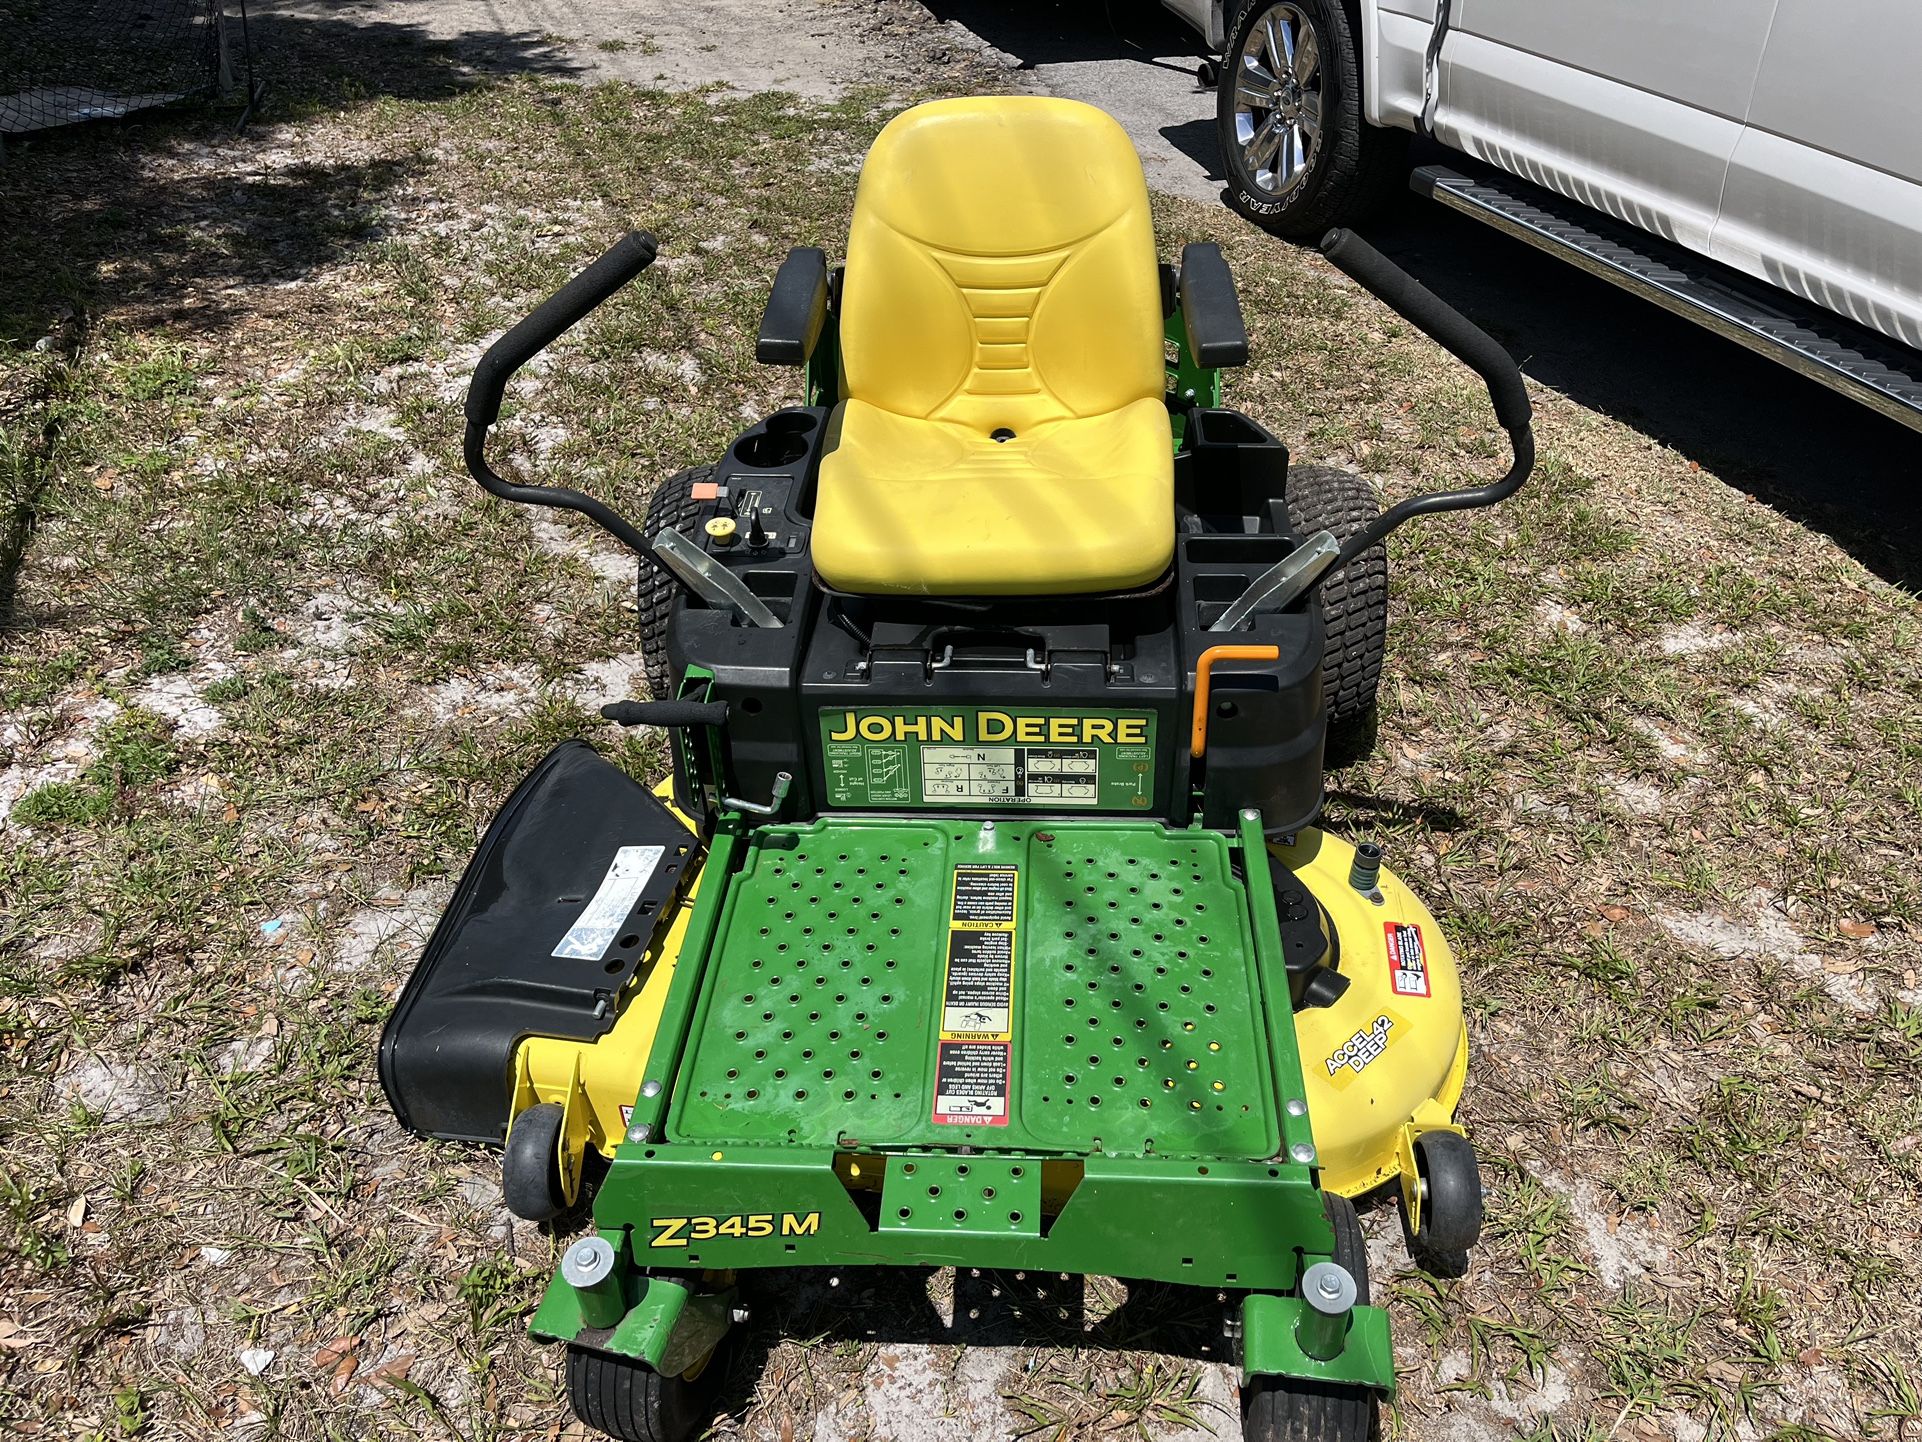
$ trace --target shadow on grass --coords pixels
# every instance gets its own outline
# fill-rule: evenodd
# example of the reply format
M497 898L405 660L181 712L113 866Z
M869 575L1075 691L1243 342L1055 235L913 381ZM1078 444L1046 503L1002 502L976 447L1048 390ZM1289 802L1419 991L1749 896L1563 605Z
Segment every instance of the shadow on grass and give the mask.
M1800 523L1827 535L1883 579L1911 591L1922 590L1922 511L1916 506L1918 477L1922 477L1922 436L1791 371L1522 243L1411 194L1386 219L1364 228L1368 238L1425 285L1505 344L1531 379L1634 428Z
M790 1338L856 1345L949 1345L976 1348L1068 1348L1110 1353L1149 1351L1200 1363L1230 1363L1234 1354L1222 1323L1238 1305L1240 1293L1156 1283L1103 1284L1126 1287L1123 1301L1096 1317L1089 1279L1052 1273L957 1269L953 1274L952 1306L937 1308L930 1294L931 1269L878 1267L843 1271L805 1269L745 1274L743 1296L753 1320L733 1336L727 1372L717 1391L716 1408L737 1416L747 1409L778 1345Z
M18 569L34 524L60 414L58 384L40 360L22 353L51 337L70 355L106 322L133 320L181 334L233 330L259 303L257 286L296 283L379 238L382 198L426 164L422 157L282 162L274 153L274 126L391 98L416 101L448 100L512 74L567 79L578 68L538 34L487 32L440 40L411 25L346 20L311 9L254 15L250 26L256 76L266 86L267 106L245 134L235 134L236 111L217 102L140 113L131 118L40 133L12 142L0 170L0 212L9 218L0 247L0 371L33 381L0 393L0 628L15 624L13 599Z
M29 346L67 312L95 318L129 308L189 328L219 327L234 317L222 293L233 284L297 280L377 236L372 219L380 198L420 163L347 159L276 167L262 162L272 126L390 98L431 101L452 98L511 74L567 78L578 68L538 34L487 32L436 40L414 25L352 21L289 11L257 15L250 21L256 73L265 87L266 105L246 135L234 135L235 111L215 105L149 112L130 119L42 133L11 144L0 172L0 212L12 217L0 267L0 345ZM207 152L224 152L230 164L206 164Z

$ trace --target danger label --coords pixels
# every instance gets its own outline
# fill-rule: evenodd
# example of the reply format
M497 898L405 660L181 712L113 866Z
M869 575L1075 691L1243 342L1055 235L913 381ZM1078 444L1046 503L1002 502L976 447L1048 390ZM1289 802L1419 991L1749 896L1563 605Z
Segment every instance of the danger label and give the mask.
M1427 997L1431 995L1429 973L1421 931L1419 925L1385 922L1386 949L1393 991L1400 996Z
M1011 1068L1010 1064L1011 1046L1008 1042L943 1040L938 1045L936 1094L932 1119L937 1124L987 1125L994 1126L1007 1125Z
M1330 1085L1337 1090L1345 1088L1386 1052L1399 1035L1400 1019L1387 1012L1379 1013L1371 1025L1357 1030L1352 1036L1337 1047L1325 1060Z

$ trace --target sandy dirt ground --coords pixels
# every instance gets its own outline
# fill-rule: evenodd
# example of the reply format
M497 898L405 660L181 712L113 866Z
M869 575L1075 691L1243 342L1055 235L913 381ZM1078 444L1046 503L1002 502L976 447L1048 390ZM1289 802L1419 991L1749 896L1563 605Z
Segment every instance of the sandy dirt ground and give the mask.
M1352 466L1402 495L1423 477L1484 475L1496 455L1479 396L1449 364L1311 257L1261 238L1212 203L1210 97L1193 84L1191 39L1152 4L911 3L907 0L295 4L255 12L275 107L244 136L169 122L38 145L8 159L6 203L47 206L45 237L0 290L25 319L0 375L0 479L34 478L6 553L0 829L0 1427L42 1437L572 1439L553 1359L520 1332L558 1239L503 1212L492 1155L405 1138L385 1110L369 1061L379 1025L492 807L546 744L583 731L645 775L660 755L595 723L593 707L639 688L629 559L581 525L482 503L460 472L454 412L480 350L608 233L647 222L667 243L647 281L518 380L502 449L622 502L789 396L744 340L785 245L839 242L862 146L902 96L1043 89L1109 105L1143 149L1164 240L1219 239L1241 277L1258 356L1232 393L1312 462ZM1407 1265L1392 1204L1365 1213L1377 1290L1394 1311L1405 1395L1388 1435L1420 1442L1849 1442L1915 1425L1922 1012L1914 876L1922 873L1916 545L1913 438L1603 288L1411 203L1376 238L1523 358L1542 413L1544 472L1514 508L1397 541L1397 606L1379 755L1334 778L1332 822L1379 836L1460 941L1474 981L1469 1109L1491 1180L1491 1235L1469 1279L1438 1284ZM1215 1297L1177 1289L946 1272L773 1277L724 1384L714 1435L777 1442L1233 1438L1239 1411Z

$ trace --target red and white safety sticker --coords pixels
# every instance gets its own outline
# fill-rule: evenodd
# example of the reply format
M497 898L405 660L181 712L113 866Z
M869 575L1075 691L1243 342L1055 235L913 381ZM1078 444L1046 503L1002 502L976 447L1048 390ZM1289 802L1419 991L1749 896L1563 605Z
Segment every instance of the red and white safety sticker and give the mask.
M1424 997L1431 996L1430 979L1422 936L1418 925L1390 921L1385 923L1387 959L1391 972L1392 989L1397 995Z

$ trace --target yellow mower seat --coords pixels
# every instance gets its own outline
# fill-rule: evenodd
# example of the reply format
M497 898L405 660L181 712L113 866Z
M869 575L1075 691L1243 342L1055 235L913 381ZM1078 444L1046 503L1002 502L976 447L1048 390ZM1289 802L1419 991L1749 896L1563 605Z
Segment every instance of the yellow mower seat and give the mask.
M1164 395L1163 316L1148 196L1138 157L1120 125L1099 110L1074 101L1018 97L947 100L913 107L886 126L871 148L857 189L840 310L843 402L831 416L811 538L815 566L826 584L850 592L978 595L1106 592L1153 582L1170 564L1174 542L1173 455Z

